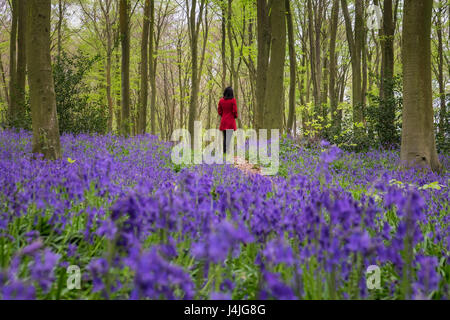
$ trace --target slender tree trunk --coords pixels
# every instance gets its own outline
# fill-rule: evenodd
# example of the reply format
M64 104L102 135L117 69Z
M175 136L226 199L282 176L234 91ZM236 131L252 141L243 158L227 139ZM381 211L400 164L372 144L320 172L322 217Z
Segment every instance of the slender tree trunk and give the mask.
M308 18L308 29L310 49L311 78L313 87L314 105L314 112L315 116L317 116L321 107L320 93L321 81L321 74L320 51L320 27L317 33L317 27L318 23L315 14L318 14L313 9L311 0L307 0Z
M116 89L115 95L116 99L116 111L115 109L116 115L116 127L119 134L122 130L122 120L121 122L122 117L122 113L121 108L122 110L121 93L121 86L117 88ZM121 71L120 67L119 67L121 63L120 60L120 53L118 49L115 53L115 78L118 79L121 77Z
M234 96L237 101L238 104L239 102L239 80L238 71L236 70L235 59L235 54L234 47L232 39L232 28L231 24L232 16L232 0L228 0L228 10L227 27L227 31L229 43L230 51L230 64L231 70L232 82L234 89ZM241 125L240 118L238 118L239 127L241 127Z
M25 111L25 96L26 74L26 24L27 10L25 1L18 1L18 24L17 47L17 86L16 95L17 120L22 118ZM22 126L21 122L18 126Z
M280 104L280 102L284 101L284 92L283 88L284 78L284 66L286 50L286 28L285 5L285 1L273 1L271 7L270 19L271 29L271 47L270 60L268 70L267 84L266 88L271 88L266 93L265 99L266 103L265 112L265 125L266 129L279 129L282 133L283 125L283 116L284 110Z
M13 125L16 122L17 112L17 39L18 17L18 0L11 0L12 20L11 24L10 43L10 98L9 119Z
M113 120L113 112L114 114L113 107L112 88L111 79L112 57L112 46L111 39L108 39L106 63L106 89L108 108L108 132L112 132Z
M114 108L112 88L112 57L114 48L113 47L113 22L110 20L114 17L111 17L111 12L112 0L110 0L103 2L102 0L100 3L101 8L105 21L106 45L106 64L105 68L106 78L106 92L108 107L108 132L112 132L113 124L114 112Z
M189 16L188 17L189 21L190 43L192 62L191 88L190 103L189 117L188 130L192 137L194 136L194 123L197 117L198 101L200 76L199 72L198 59L198 41L200 25L201 19L202 21L203 10L205 6L205 0L201 0L200 4L200 8L198 16L196 14L197 0L192 0ZM192 139L192 143L195 141Z
M155 45L155 41L154 37L155 27L155 17L154 0L150 0L150 18L149 51L149 71L151 91L150 110L150 128L152 134L156 134L156 73L156 68Z
M43 154L45 159L57 159L61 157L61 151L60 140L56 107L56 99L52 71L50 51L50 30L51 0L30 0L27 2L28 8L28 13L27 17L29 17L27 35L27 59L29 63L29 69L30 104L31 108L33 132L33 153L39 153Z
M148 48L149 32L150 22L149 18L150 14L150 0L146 0L145 2L143 23L143 27L141 45L141 80L140 101L139 120L138 132L141 134L145 134L147 125L147 114L148 92Z
M321 108L322 124L323 132L326 133L328 122L328 108L327 101L329 84L328 77L329 73L329 69L328 46L324 46L323 51L323 56L322 61L323 59L322 83L322 87Z
M122 53L121 70L121 97L122 117L121 121L122 127L121 133L126 136L130 135L131 124L130 113L130 35L129 28L130 0L120 0L120 32Z
M57 45L58 59L60 59L62 47L62 32L63 12L63 0L58 0L58 14L57 33ZM18 1L21 2L23 1Z
M289 50L290 72L289 105L289 111L287 125L287 132L292 133L294 121L295 113L296 79L296 71L297 67L296 63L295 42L293 28L293 18L289 0L285 0L287 26L287 28L289 43Z
M382 124L378 129L381 144L386 146L392 143L395 135L395 112L393 83L394 69L394 36L395 28L394 24L392 0L384 0L383 23L382 36L380 41L382 49L381 78L381 82L380 93L382 102L380 106L381 110L378 122Z
M182 65L182 61L183 63L182 56L182 41L180 38L177 43L177 55L178 59L177 63L178 69L178 81L180 97L180 128L184 128L184 114L185 110L184 103L184 88L183 84Z
M271 36L269 16L269 10L267 0L257 0L257 38L258 47L257 66L256 89L256 117L257 129L261 129L265 127L264 120L265 108L266 100L265 102L267 80L267 76L269 60L271 40Z
M337 135L338 131L337 130L338 125L337 114L338 99L337 95L336 86L336 77L337 73L336 68L337 63L336 50L336 44L337 32L339 17L339 0L333 0L332 12L331 14L330 37L330 42L329 46L330 60L329 73L330 71L329 88L330 108L332 121L332 125L331 130L332 136Z
M358 125L363 122L363 112L362 114L363 107L362 84L362 70L361 65L363 42L364 28L363 5L363 0L355 0L355 31L353 35L352 25L348 9L347 0L341 0L341 2L345 20L346 32L350 50L352 67L352 95L354 132L356 137L362 137L363 131Z
M444 76L444 72L443 68L445 63L443 54L444 54L443 38L442 31L442 13L444 10L444 1L442 0L439 3L437 18L437 23L438 49L438 75L439 91L440 103L439 126L439 134L442 138L445 133L445 129L447 126L446 97L445 89Z
M6 77L4 68L1 53L0 55L0 72L1 76L2 84L4 90L5 98L6 105L9 106L10 102L8 90L6 81Z
M432 98L431 73L431 20L433 0L405 0L404 5L403 38L402 50L404 91L403 96L403 118L401 152L401 158L402 164L409 167L417 165L426 168L430 168L434 171L439 171L441 167L438 158L435 143Z
M227 24L226 11L226 0L222 0L221 4L222 8L221 30L221 47L222 69L222 90L224 90L226 86L227 88L226 81L227 72L226 53L226 28Z

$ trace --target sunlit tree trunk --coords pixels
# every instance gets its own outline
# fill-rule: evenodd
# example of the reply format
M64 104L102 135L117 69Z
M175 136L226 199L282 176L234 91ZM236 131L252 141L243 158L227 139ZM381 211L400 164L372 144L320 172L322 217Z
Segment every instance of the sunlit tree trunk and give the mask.
M52 71L50 51L50 26L51 4L51 0L31 0L27 2L28 7L27 42L26 49L28 65L30 96L30 102L32 118L33 136L33 153L40 153L44 155L45 159L57 159L61 157L61 151L60 140L56 107L56 101Z
M284 66L286 50L286 28L285 5L285 1L273 1L270 9L271 41L271 47L270 60L268 68L268 75L266 88L270 88L270 90L266 90L265 100L266 102L264 118L265 117L264 124L266 129L279 129L282 133L283 125L283 118L284 108L283 110L284 92L283 88L284 80Z
M402 54L403 62L403 116L401 154L401 161L404 166L417 166L430 168L434 171L438 171L441 167L438 159L435 142L432 97L431 72L431 20L433 0L405 0L404 7L403 36Z
M354 132L356 137L360 137L364 131L359 126L363 121L363 108L362 75L362 69L361 65L364 34L363 0L355 0L355 31L352 30L352 24L348 8L347 0L341 0L342 8L344 14L347 38L348 40L351 57L352 69L352 95Z

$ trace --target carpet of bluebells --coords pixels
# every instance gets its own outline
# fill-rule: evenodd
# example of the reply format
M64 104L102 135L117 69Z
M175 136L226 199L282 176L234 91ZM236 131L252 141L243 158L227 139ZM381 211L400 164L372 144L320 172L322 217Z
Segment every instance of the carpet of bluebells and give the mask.
M230 165L173 166L170 159L171 144L149 135L126 139L114 136L62 135L63 159L49 163L31 154L31 133L2 131L0 135L0 299L448 299L450 295L450 239L449 172L438 174L413 170L398 170L398 151L345 152L324 142L313 148L301 148L292 140L284 139L281 144L281 167L277 176L247 175ZM68 287L68 266L81 268L80 289ZM367 271L368 266L378 266L380 271L380 287ZM450 156L440 156L445 169L450 167Z

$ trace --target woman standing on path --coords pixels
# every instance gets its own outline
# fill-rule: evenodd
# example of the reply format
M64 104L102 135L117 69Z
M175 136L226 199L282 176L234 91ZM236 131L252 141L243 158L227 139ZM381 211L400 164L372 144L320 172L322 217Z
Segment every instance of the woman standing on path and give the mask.
M220 129L223 133L223 150L225 155L229 151L229 147L233 133L233 131L236 131L236 123L235 119L238 119L237 105L233 90L231 87L227 87L224 92L223 98L219 102L218 108L218 112L221 117Z

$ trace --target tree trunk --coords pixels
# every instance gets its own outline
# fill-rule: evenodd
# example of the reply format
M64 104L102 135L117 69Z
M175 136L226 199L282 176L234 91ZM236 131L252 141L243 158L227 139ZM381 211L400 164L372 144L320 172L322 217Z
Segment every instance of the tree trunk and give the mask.
M232 16L232 0L228 0L228 10L227 27L227 31L230 49L230 63L232 80L231 82L233 86L234 90L234 96L237 101L238 104L239 102L239 81L238 72L236 69L235 61L235 56L234 47L232 39L232 28L231 24ZM238 126L241 127L241 119L240 117L236 120L238 120Z
M148 92L148 51L149 29L150 23L149 19L150 13L150 0L146 0L145 2L143 23L143 27L141 45L141 77L140 100L139 120L138 132L141 134L145 134L147 124L146 120L147 116Z
M394 36L395 28L394 24L392 0L384 0L383 23L382 36L380 41L382 49L381 78L380 97L381 95L380 116L378 121L381 125L378 130L381 144L386 146L392 143L395 135L395 112L393 83L394 69Z
M58 59L60 59L62 47L62 32L63 12L63 7L62 0L58 0L58 14L57 33L57 49ZM18 1L21 2L23 1Z
M317 116L321 107L321 98L320 94L321 82L321 74L320 47L320 27L317 20L318 19L314 16L318 13L313 10L311 0L308 0L307 4L308 14L308 30L310 49L311 78L313 87L314 105L314 112L315 116Z
M10 102L8 90L6 80L5 72L1 55L0 53L0 73L5 96L5 101L7 106L9 106Z
M329 70L330 74L329 83L329 89L330 107L332 123L331 132L333 136L338 134L337 127L338 129L337 109L338 103L337 99L336 82L336 77L337 73L336 68L337 63L336 48L336 44L337 32L339 17L339 0L333 0L332 12L331 14L330 37L329 51L330 57L330 61Z
M149 71L151 91L150 108L150 124L151 134L156 134L156 65L155 48L155 44L154 33L155 27L154 0L150 0L150 18L149 51Z
M258 48L257 65L256 88L256 117L257 129L261 129L265 127L264 120L265 108L266 100L265 102L267 80L267 76L271 41L271 36L269 16L269 9L267 4L267 0L257 0L257 42Z
M182 65L182 61L183 63L182 56L182 40L178 38L177 45L177 55L178 77L178 81L180 96L180 128L184 128L184 114L185 110L184 103L184 88L183 84Z
M355 0L355 31L353 36L352 24L347 4L347 0L341 0L341 2L345 20L346 32L350 50L352 67L352 95L354 132L356 137L362 137L363 130L357 125L363 122L363 112L362 114L363 107L362 84L362 72L361 63L364 34L363 0Z
M30 103L32 116L33 136L33 153L39 153L43 154L45 159L57 159L61 157L61 151L60 140L56 107L56 101L52 71L50 51L50 30L51 0L31 0L27 2L28 8L28 13L27 17L29 17L27 35L27 55L29 76L30 98Z
M17 113L17 49L17 38L18 16L18 0L12 0L11 3L12 17L10 39L10 84L9 82L10 90L10 98L9 115L9 119L13 125L16 121Z
M25 112L25 96L26 74L26 18L27 14L26 3L25 1L18 1L18 19L17 52L17 84L16 97L17 119L22 119ZM19 126L22 127L22 121L20 121Z
M106 71L106 89L108 108L108 132L112 132L113 120L113 107L112 88L111 79L112 57L112 44L110 40L108 40L107 50Z
M196 20L196 13L197 1L193 0L191 5L190 12L188 16L189 21L190 43L192 62L191 88L190 103L188 129L192 138L194 135L194 123L197 117L198 102L199 88L199 82L200 77L198 63L198 39L199 35L200 23L202 19L203 10L205 6L205 0L201 0L200 7L200 11ZM193 142L194 144L194 139L191 140L193 146Z
M226 19L227 21L226 14L226 0L222 0L221 4L222 8L221 30L221 46L222 68L222 90L223 90L227 87L226 82L227 69L226 62Z
M404 6L403 39L402 49L404 90L403 95L403 118L401 152L401 160L403 165L409 167L416 165L425 168L430 168L434 171L439 171L441 167L437 156L434 132L431 75L431 20L433 0L405 0Z
M444 78L444 72L443 68L445 63L443 54L444 52L443 40L442 29L442 13L445 9L444 8L444 3L442 0L439 2L439 6L437 16L437 27L438 45L438 75L439 91L440 103L439 126L439 136L444 137L445 132L447 125L446 98Z
M130 135L131 122L130 115L130 39L129 24L130 4L130 0L120 0L120 31L122 55L121 68L121 98L122 116L121 123L122 127L121 133L125 136Z
M290 72L289 105L289 111L287 125L287 132L292 134L293 127L295 115L295 110L296 76L296 71L297 67L296 63L295 42L293 28L293 20L292 13L290 5L289 0L285 0L287 26L289 45L289 50Z
M286 28L285 5L285 1L272 1L270 16L271 32L271 47L270 60L268 70L267 84L266 88L271 88L266 93L265 99L266 103L265 112L265 129L279 129L281 134L283 127L283 116L284 110L280 104L280 102L284 101L284 92L283 88L284 80L284 66L286 50Z
M121 108L122 110L121 93L121 86L117 88L116 88L115 92L116 102L116 111L115 109L116 117L116 129L119 134L122 130L122 113ZM118 79L121 77L120 60L120 51L116 49L115 56L115 78Z

